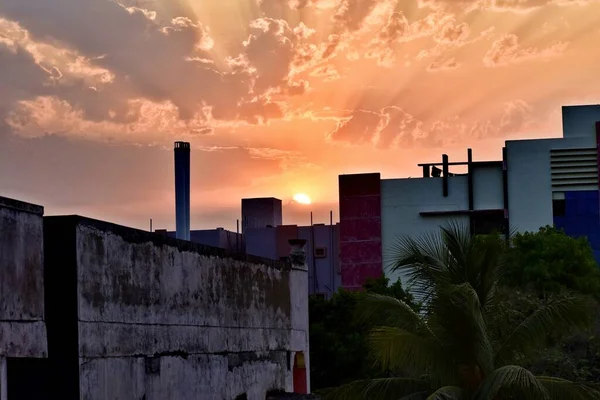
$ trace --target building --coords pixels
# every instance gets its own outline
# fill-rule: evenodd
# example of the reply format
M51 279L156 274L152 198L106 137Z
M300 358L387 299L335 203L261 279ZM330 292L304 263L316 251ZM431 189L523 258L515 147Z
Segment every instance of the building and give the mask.
M48 383L46 371L48 360L48 354L45 303L44 272L43 207L11 199L0 197L0 400L25 398L46 399L50 398L46 392Z
M393 259L392 246L400 236L416 236L435 231L450 221L468 226L472 234L536 231L542 226L554 225L572 236L587 236L597 258L600 262L600 200L599 189L600 105L563 106L563 134L561 138L506 141L501 160L475 161L469 148L464 160L451 160L444 154L439 161L419 164L423 172L421 178L382 179L379 173L339 175L339 191L340 223L335 225L301 227L293 225L282 225L281 201L273 198L242 199L242 219L243 247L246 253L277 260L289 252L288 238L301 238L307 240L309 251L308 261L310 293L329 296L340 287L352 290L360 290L368 278L378 278L384 271L392 281L400 277L387 269Z
M245 250L246 254L277 260L286 257L290 250L288 240L297 238L306 240L308 277L308 284L309 294L319 295L328 298L341 286L341 277L339 267L339 224L314 224L311 226L281 225L273 227L255 228L248 228L244 236Z
M268 260L78 216L43 217L41 207L9 199L0 198L0 355L0 400L17 398L154 399L237 399L264 400L270 393L283 392L308 393L310 389L310 371L308 322L308 273L305 260L305 241L289 242L289 261Z
M241 203L242 213L242 233L243 235L248 228L262 228L271 226L272 227L282 225L282 203L280 199L270 197L268 198L250 198L242 199Z
M333 224L333 216L330 212L330 224L311 224L311 226L282 225L282 201L275 198L257 198L253 199L242 199L241 210L242 214L244 250L246 254L277 260L285 259L290 252L289 239L306 239L308 276L309 283L308 288L310 294L319 295L329 298L341 285L339 266L339 226Z
M537 231L541 226L554 225L572 236L587 236L598 260L600 260L600 204L599 191L600 105L563 107L563 138L507 141L503 151L503 159L495 161L473 161L472 151L468 149L465 161L451 161L443 154L441 162L418 164L424 169L422 178L382 179L378 173L346 175L339 176L341 287L358 290L367 278L380 275L393 260L392 247L399 236L415 236L434 231L451 220L469 227L472 233ZM399 277L388 273L392 279Z
M600 143L600 105L581 106L563 107L562 113L563 137L555 139L508 141L506 145L509 170L508 177L509 219L511 229L522 231L531 231L545 225L554 225L559 228L563 228L569 236L587 236L598 260L600 260L600 223L599 216L600 204L598 194L599 157Z
M241 253L273 260L286 260L291 249L288 241L292 239L301 239L306 240L308 277L308 289L310 294L320 295L329 298L341 285L339 265L339 224L314 224L310 226L282 225L282 203L280 199L272 198L248 198L241 201L243 234L226 230L222 228L190 231L190 241L194 243L221 248L232 252ZM158 229L154 231L168 237L176 238L176 232L163 229Z
M190 241L195 243L219 248L233 252L240 253L244 252L244 248L243 235L239 233L233 232L220 227L215 229L197 230L191 230L189 233L190 237ZM158 229L153 232L175 238L176 238L176 232L172 231L168 231L165 229Z

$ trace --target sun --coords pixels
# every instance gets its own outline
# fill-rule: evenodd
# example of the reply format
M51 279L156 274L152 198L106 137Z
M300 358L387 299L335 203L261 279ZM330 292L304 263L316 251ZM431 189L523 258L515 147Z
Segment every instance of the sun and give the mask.
M298 203L303 204L311 204L311 200L309 196L303 193L298 193L293 196L293 200Z

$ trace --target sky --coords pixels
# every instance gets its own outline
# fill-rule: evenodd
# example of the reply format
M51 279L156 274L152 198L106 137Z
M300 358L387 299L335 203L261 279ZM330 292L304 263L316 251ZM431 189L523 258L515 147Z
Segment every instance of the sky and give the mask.
M46 214L78 214L148 230L151 217L155 228L174 228L173 141L190 141L192 149L191 192L191 229L236 228L241 198L274 196L284 200L284 223L309 224L312 210L315 222L329 222L330 209L338 220L338 174L380 171L383 178L418 177L418 162L436 162L446 152L452 160L466 159L466 148L472 148L476 160L499 159L505 139L561 136L561 105L600 103L600 50L600 0L121 0L1 0L0 5L0 195L44 205ZM297 192L311 196L311 206L291 202Z

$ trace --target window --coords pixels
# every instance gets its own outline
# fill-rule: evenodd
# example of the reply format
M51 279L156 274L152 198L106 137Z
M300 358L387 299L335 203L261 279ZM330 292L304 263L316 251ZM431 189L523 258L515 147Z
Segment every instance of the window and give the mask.
M327 256L327 252L325 247L315 247L314 252L314 257L317 258L326 258Z
M566 203L564 199L554 199L552 203L553 211L553 216L556 217L561 216L565 216L566 210Z
M475 235L497 233L501 234L505 234L505 227L504 210L498 210L492 212L478 213L471 215L472 233Z

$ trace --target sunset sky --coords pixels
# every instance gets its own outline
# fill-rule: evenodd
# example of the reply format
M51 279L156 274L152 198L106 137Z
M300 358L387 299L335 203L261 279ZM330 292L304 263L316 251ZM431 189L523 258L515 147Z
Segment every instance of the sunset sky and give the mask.
M184 140L192 143L192 229L235 228L242 197L276 196L284 201L284 223L308 224L313 210L316 222L328 222L330 209L338 219L337 176L342 173L381 172L384 178L418 176L417 162L439 161L443 151L452 159L465 158L467 146L473 148L475 159L498 159L505 139L559 136L561 105L600 103L600 0L122 0L0 0L0 195L45 205L47 214L79 214L145 229L153 217L155 227L174 228L173 141ZM297 192L312 197L312 206L290 203Z

